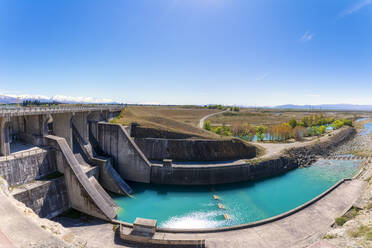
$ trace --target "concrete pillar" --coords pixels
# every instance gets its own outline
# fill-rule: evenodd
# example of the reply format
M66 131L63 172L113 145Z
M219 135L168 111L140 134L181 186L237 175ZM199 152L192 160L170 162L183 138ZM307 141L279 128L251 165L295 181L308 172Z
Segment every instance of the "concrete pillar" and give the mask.
M49 121L52 121L53 119L51 115L49 114L45 114L47 115L42 115L42 117L41 132L43 136L49 134L48 125Z
M99 111L94 111L96 112L92 112L87 116L88 126L88 138L89 140L89 135L92 135L92 138L95 138L93 139L98 140L98 122L103 121L104 119L103 112Z
M33 135L36 136L42 136L43 134L43 116L41 115L30 115L25 117L26 121L26 127L25 129L27 134Z
M108 111L106 110L104 110L102 111L103 121L108 121L109 120Z
M43 115L28 115L30 116L25 116L23 120L21 118L18 122L18 124L21 123L19 130L19 134L25 143L26 142L35 145L39 146L42 145L43 140L42 139L44 133L43 130L43 124L44 120Z
M4 156L10 154L10 140L8 123L10 122L9 118L0 118L0 155Z
M75 113L75 114L72 119L72 122L75 127L80 135L83 139L85 143L88 143L89 141L89 129L88 118L89 112L78 112L80 113Z
M74 114L70 113L58 113L52 115L53 119L53 132L55 136L63 137L66 141L72 150L73 148L72 137L72 133L71 120Z
M26 128L25 123L26 122L24 116L19 116L17 117L18 125L18 132L20 133L24 133L26 132Z

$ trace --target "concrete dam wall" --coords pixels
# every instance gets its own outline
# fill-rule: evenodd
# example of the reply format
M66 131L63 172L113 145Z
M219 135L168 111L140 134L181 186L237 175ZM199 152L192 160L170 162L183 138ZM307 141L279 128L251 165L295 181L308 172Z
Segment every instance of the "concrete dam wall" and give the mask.
M52 218L62 213L70 208L70 204L64 177L62 176L55 179L39 181L25 185L22 187L14 189L11 193L14 198L23 203L41 217L46 218Z
M216 184L231 183L254 180L278 175L307 164L307 160L314 158L315 156L324 154L324 149L333 149L352 137L355 132L353 128L349 127L336 131L337 133L321 141L290 149L278 156L269 158L262 160L257 159L249 160L241 160L235 163L219 164L174 164L169 166L159 165L153 165L151 172L151 183L163 184L186 185L203 185ZM306 159L297 159L300 157Z
M199 137L194 135L169 131L156 129L154 128L143 127L133 124L132 123L130 130L130 136L136 138L150 138L171 139L182 139L197 138L201 138Z
M49 150L38 148L23 154L19 154L11 156L6 160L0 161L0 175L8 182L9 186L16 186L28 183L37 179L42 178L56 171L55 164L50 160L54 159L50 156Z
M208 185L240 182L254 180L277 175L288 171L298 167L290 158L282 156L284 157L275 158L256 163L254 162L242 162L238 164L210 165L174 165L170 167L165 167L162 165L153 165L151 172L151 183L162 184L187 185Z
M131 138L129 134L126 129L122 126L117 124L112 124L104 122L100 122L98 125L98 142L102 150L113 158L114 167L119 174L124 179L137 182L150 183L151 164L136 144Z
M258 152L258 148L250 144L244 142L238 139L226 140L212 140L178 139L168 139L146 138L135 138L134 141L142 151L148 159L153 160L171 159L175 161L218 161L242 159L250 159L256 157Z

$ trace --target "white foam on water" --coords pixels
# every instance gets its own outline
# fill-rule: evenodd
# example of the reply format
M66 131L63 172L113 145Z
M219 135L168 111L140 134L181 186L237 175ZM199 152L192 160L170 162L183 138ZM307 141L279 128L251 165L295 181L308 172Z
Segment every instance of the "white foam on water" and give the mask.
M162 227L169 228L185 229L206 228L213 228L221 226L225 223L225 220L215 220L214 218L222 214L221 213L220 211L213 211L211 212L194 212L190 214L183 216L178 216L172 217L161 225Z

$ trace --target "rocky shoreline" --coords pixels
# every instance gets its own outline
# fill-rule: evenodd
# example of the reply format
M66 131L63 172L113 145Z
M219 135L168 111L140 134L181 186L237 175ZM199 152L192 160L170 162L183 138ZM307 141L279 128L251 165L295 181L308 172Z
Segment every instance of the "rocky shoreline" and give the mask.
M290 157L295 163L301 167L307 167L316 162L319 157L327 157L334 153L334 152L338 151L339 147L343 146L353 140L357 132L354 128L350 127L346 127L336 133L332 134L328 134L328 138L321 141L320 140L309 145L292 148L285 151L284 154Z

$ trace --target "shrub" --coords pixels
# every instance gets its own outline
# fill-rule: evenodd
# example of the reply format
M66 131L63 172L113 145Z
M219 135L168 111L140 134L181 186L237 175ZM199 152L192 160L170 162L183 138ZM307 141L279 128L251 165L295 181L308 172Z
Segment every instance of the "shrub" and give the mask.
M231 136L232 134L230 131L230 127L225 125L226 124L223 124L222 129L222 135L227 136Z
M337 237L337 235L333 234L328 234L323 237L325 239L333 239Z
M291 127L293 129L297 126L297 122L293 117L288 123Z
M309 121L310 123L309 117L305 117L307 116L303 117L302 121L301 122L304 128L305 126L305 128L309 127Z
M309 127L307 130L307 134L310 136L314 136L318 135L318 131L316 127Z
M239 112L240 110L240 108L238 107L232 107L232 111Z
M317 128L319 129L317 130L319 134L324 134L326 131L327 127L323 125Z
M260 125L260 126L257 127L256 132L257 140L259 141L263 141L264 137L264 134L266 130L266 127Z
M344 124L345 123L341 120L335 120L332 125L335 129L337 129L341 128Z
M341 217L339 217L335 219L336 224L339 226L343 226L349 219L347 217L343 216Z
M256 128L252 126L246 125L244 127L244 135L249 141L253 141L254 138L256 134Z
M203 128L206 130L211 131L211 122L209 121L205 121L203 125Z
M344 119L341 120L344 122L344 125L351 126L352 126L352 120Z
M221 135L222 135L223 131L222 127L220 125L218 128L217 126L214 130L215 133Z
M354 207L352 208L344 215L335 219L336 224L340 226L341 226L348 221L353 218L357 216L359 211L359 209Z

